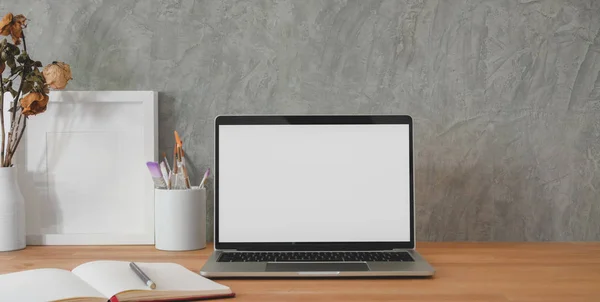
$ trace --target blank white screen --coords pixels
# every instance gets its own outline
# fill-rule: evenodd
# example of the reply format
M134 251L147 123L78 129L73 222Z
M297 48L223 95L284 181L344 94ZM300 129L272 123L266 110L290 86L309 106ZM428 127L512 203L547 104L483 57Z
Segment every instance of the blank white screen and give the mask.
M369 242L410 241L409 125L220 125L219 133L219 242Z

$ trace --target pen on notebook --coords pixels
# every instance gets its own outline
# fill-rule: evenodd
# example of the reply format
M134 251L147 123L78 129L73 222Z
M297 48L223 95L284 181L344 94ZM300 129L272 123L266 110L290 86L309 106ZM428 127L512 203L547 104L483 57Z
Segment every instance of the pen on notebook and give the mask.
M135 273L146 285L152 289L154 289L156 288L156 284L137 266L134 262L130 262L129 266Z
M201 188L203 188L206 181L208 177L210 172L210 168L208 168L203 177L199 186Z

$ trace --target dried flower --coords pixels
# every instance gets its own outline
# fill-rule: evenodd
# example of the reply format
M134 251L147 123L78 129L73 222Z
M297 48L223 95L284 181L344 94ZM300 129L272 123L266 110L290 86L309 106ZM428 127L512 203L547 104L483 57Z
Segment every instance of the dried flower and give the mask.
M27 26L26 21L27 21L26 17L21 14L16 16L11 13L7 13L0 22L0 35L6 36L11 35L14 44L19 45L23 36L22 31Z
M49 98L48 96L41 93L35 92L31 92L24 96L20 101L22 109L22 114L26 116L37 115L37 114L45 112L48 104Z
M43 75L46 81L47 85L51 88L60 90L65 88L68 82L68 81L72 79L72 75L71 70L69 65L63 62L54 62L46 66L43 70Z
M72 78L70 66L61 62L54 62L42 71L40 70L44 65L39 61L32 59L27 52L27 43L25 32L28 20L25 16L9 13L0 19L0 74L1 90L5 92L10 92L11 96L0 92L0 104L10 104L18 101L18 104L7 111L0 110L0 119L4 120L5 113L11 116L9 129L2 128L2 139L0 139L0 167L9 167L13 166L14 157L25 133L25 129L30 116L36 115L46 111L49 100L49 88L63 89ZM1 74L10 68L10 75L7 79L3 79ZM1 36L11 36L13 43L8 41ZM18 89L12 86L18 82Z

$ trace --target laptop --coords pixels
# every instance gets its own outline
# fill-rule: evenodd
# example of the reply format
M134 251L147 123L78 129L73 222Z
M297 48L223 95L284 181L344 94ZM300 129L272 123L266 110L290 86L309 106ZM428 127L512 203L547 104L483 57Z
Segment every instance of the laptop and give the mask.
M432 276L435 270L415 249L414 181L413 168L413 124L410 116L341 116L310 115L306 116L219 116L215 119L214 230L214 252L201 269L200 274L207 277L333 277L390 276Z

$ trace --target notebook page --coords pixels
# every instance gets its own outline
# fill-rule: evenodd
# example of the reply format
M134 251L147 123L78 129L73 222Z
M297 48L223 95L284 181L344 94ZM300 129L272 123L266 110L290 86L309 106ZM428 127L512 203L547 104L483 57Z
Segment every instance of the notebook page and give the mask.
M121 261L93 261L81 265L72 270L73 273L96 289L106 297L111 297L121 292L132 290L150 290L137 276L129 267L129 262Z
M106 301L106 297L69 271L57 269L37 269L1 275L0 276L0 300L5 301L50 301L81 297L86 297L88 301L95 297L100 301Z
M121 292L135 290L150 290L138 276L133 271L129 266L129 262L123 261L94 261L82 265L74 269L73 273L81 278L107 297L111 297ZM193 272L178 264L172 263L149 263L135 262L145 274L156 283L156 289L153 291L209 291L212 293L231 293L229 287L217 283L201 276Z
M147 274L149 278L153 280L157 285L156 290L173 291L219 291L223 293L229 293L230 291L229 287L220 284L199 275L176 263L135 263Z

